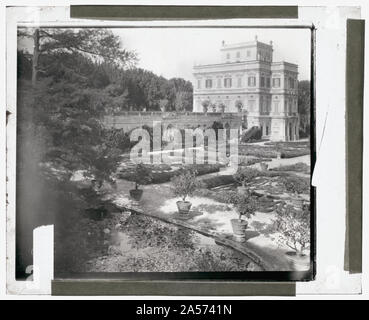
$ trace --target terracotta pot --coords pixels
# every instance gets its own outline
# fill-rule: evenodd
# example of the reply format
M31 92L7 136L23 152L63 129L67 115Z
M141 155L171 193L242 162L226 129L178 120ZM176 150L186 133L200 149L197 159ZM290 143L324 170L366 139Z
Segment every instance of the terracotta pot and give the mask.
M245 220L235 219L231 219L231 223L233 231L236 241L243 242L246 240L246 231L248 224L249 223Z
M300 255L293 251L289 252L286 252L286 255L285 255L290 265L293 267L294 271L306 271L310 269L310 256L308 255Z
M142 189L133 189L129 190L129 191L131 198L132 198L137 201L140 201L142 197L143 191Z
M192 204L191 202L187 201L177 201L176 204L177 204L178 212L181 214L188 214L191 208Z

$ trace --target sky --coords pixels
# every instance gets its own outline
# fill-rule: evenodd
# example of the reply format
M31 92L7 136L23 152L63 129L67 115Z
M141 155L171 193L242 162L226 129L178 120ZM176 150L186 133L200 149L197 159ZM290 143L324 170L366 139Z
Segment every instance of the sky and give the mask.
M175 77L180 77L193 82L192 72L194 64L208 64L220 62L220 49L223 40L227 44L251 41L257 36L259 41L268 43L273 40L273 61L285 61L298 64L299 80L310 80L310 60L311 34L310 29L264 28L149 28L112 28L113 33L120 37L124 48L135 51L139 58L138 67L151 71L168 79ZM19 48L25 47L32 52L32 43L21 39L18 43Z
M151 71L166 78L181 77L187 80L193 81L192 71L194 64L220 63L220 48L223 40L227 44L251 41L257 36L259 41L268 43L273 40L273 61L285 61L298 64L299 68L299 80L310 80L310 63L311 33L309 29L286 29L220 28L131 28L125 29L113 29L114 33L120 36L124 47L137 52L139 59L138 66Z

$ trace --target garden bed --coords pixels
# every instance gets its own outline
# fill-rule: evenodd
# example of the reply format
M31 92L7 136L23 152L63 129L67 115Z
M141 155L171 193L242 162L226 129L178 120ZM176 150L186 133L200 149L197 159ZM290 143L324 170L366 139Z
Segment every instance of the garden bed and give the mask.
M215 271L219 272L230 271L258 271L261 269L246 256L235 250L216 244L213 239L200 234L189 229L167 223L144 215L134 214L122 218L121 214L116 214L114 217L105 221L105 230L111 230L104 254L88 261L84 266L88 272L196 272Z
M171 166L163 164L159 165L145 165L145 167L149 169L151 173L152 180L144 184L155 184L167 182L171 180L171 178L175 176L181 168L184 168L196 171L196 175L199 176L204 175L210 173L219 172L220 168L224 166L220 164L199 164L179 166ZM118 173L117 176L120 179L131 181L135 181L136 172L135 171L135 165L130 165L132 166L127 166Z
M308 141L290 141L282 142L280 141L276 142L270 141L269 142L265 142L264 145L269 146L285 147L304 148L310 148L310 142Z
M299 147L295 148L287 146L279 145L275 144L275 145L262 146L258 145L239 145L238 147L239 151L239 155L248 156L252 156L260 158L276 158L280 155L281 158L292 158L310 154L310 148L303 147Z
M241 166L250 166L258 163L265 162L269 162L273 160L270 158L261 158L250 156L245 156L241 155L240 157L239 155L239 161L238 165Z
M273 171L292 172L297 172L309 174L310 172L310 166L305 163L301 162L299 162L294 164L288 165L282 165L278 167L273 168Z

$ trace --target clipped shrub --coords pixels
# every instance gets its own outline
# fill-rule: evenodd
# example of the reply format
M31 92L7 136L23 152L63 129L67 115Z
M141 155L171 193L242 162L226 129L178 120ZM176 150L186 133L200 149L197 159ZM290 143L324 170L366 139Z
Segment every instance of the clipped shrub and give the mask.
M204 183L205 187L209 189L214 188L219 186L231 184L235 182L234 176L232 175L222 175L220 176L216 176L203 179L202 182Z
M305 163L301 162L299 162L294 164L281 166L272 169L275 171L293 171L297 172L310 173L310 166Z
M234 177L237 182L243 186L244 186L249 183L255 178L263 175L263 173L256 169L246 167L240 167L236 170L238 171L235 173Z

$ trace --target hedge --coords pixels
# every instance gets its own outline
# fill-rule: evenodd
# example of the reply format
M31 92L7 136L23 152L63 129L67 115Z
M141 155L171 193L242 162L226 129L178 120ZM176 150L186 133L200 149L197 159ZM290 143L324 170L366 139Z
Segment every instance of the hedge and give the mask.
M178 174L180 167L178 169L171 171L160 171L162 165L154 166L156 165L147 165L152 170L151 174L152 178L151 182L147 184L154 184L167 182L171 180L171 178ZM186 165L182 167L184 168L197 171L197 175L199 176L210 173L218 172L223 165L217 164L195 164L193 165ZM123 171L118 173L117 176L118 178L130 181L134 181L135 174L134 170ZM158 171L160 172L152 172L154 171Z

